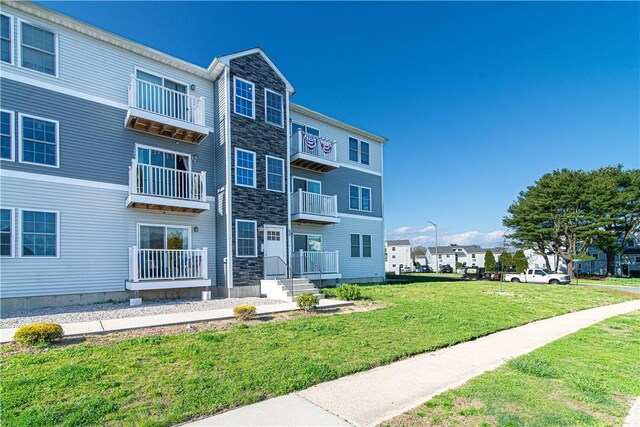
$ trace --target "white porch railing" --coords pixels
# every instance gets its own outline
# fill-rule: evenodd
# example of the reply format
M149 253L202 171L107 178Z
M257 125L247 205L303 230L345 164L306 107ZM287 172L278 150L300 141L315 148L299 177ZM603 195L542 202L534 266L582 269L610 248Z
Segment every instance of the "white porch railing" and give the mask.
M202 202L206 202L206 172L193 172L139 163L133 158L131 167L129 169L129 190L131 194L138 194L196 201Z
M307 154L328 161L337 162L337 158L336 141L331 140L303 132L300 128L299 130L291 136L291 156L300 153Z
M130 281L136 282L146 280L170 280L193 279L208 279L208 248L198 249L177 250L171 249L141 249L136 246L129 248L129 257L130 261L129 272Z
M337 196L326 195L299 190L291 195L292 214L296 214L300 213L318 215L324 216L337 217Z
M205 126L205 101L204 97L199 97L177 91L146 81L139 79L132 75L129 90L129 106L153 113L194 124L202 126Z
M339 268L338 259L339 261L338 251L295 251L291 257L293 275L321 274L330 273L339 273Z

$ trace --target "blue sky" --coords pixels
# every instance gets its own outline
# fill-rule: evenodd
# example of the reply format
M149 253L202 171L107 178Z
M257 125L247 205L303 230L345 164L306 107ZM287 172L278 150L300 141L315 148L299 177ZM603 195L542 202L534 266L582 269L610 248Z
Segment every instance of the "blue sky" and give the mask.
M389 238L411 238L413 243L433 243L434 234L427 226L427 219L439 224L440 243L493 244L500 240L501 220L517 193L548 171L561 167L589 169L622 162L628 168L640 167L640 41L640 3L521 3L517 2L471 3L327 3L111 2L42 2L48 7L204 67L216 56L257 46L262 47L298 90L293 101L384 136L390 140L385 149L385 226Z

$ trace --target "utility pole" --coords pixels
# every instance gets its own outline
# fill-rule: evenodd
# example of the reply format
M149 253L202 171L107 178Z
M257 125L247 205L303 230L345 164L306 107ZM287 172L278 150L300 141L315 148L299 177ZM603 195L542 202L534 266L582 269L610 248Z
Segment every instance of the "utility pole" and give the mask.
M435 273L439 273L439 267L438 248L438 230L437 226L434 222L430 221L428 221L426 222L432 224L435 228L436 256L436 268Z

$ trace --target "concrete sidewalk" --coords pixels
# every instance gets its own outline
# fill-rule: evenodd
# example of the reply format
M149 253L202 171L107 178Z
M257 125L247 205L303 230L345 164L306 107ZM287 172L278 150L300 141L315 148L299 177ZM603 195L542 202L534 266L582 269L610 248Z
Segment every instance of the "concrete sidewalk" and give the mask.
M487 371L495 369L510 359L530 352L551 342L613 316L624 314L640 309L640 301L635 300L623 303L585 310L535 322L430 353L420 355L388 365L321 384L299 392L229 411L188 425L207 426L297 426L344 425L345 421L354 426L373 426L413 408L436 395L458 386Z
M232 308L212 310L134 317L62 324L64 335L68 336L114 332L135 329L216 320L230 319L234 317ZM288 312L298 310L295 302L287 303L256 306L256 314L261 315ZM343 301L321 299L318 307L324 309L351 305L354 303ZM0 329L0 343L12 342L15 331L19 328Z

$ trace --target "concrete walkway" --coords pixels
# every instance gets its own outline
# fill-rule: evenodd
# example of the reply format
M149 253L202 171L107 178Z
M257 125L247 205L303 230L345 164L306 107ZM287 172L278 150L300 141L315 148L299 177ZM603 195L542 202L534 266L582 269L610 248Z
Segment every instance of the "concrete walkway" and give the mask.
M301 426L338 425L373 426L413 408L449 389L454 388L487 371L495 369L510 359L530 352L551 342L613 316L624 314L640 309L640 300L585 310L531 323L437 351L420 355L388 365L321 384L299 392L240 408L190 424L200 426Z
M220 309L203 311L176 313L116 319L111 319L83 322L62 324L64 335L68 336L105 333L144 328L216 320L220 320L233 318L233 308ZM256 306L256 314L260 315L280 313L298 310L295 302L287 303ZM351 302L321 299L318 307L324 309L353 305ZM19 328L0 329L0 343L12 342L15 331Z

